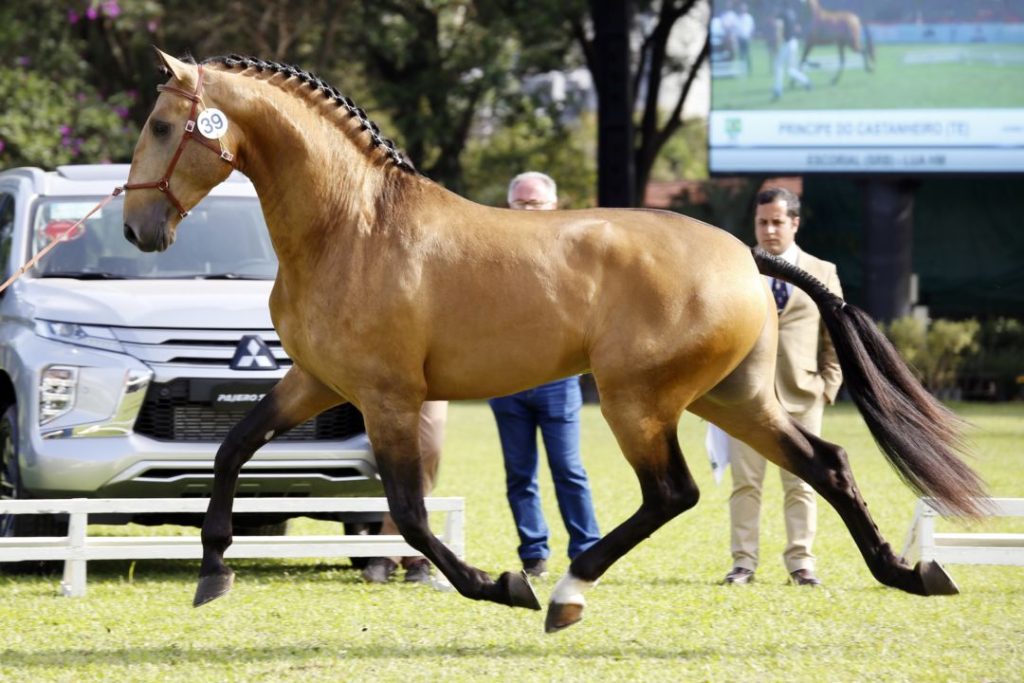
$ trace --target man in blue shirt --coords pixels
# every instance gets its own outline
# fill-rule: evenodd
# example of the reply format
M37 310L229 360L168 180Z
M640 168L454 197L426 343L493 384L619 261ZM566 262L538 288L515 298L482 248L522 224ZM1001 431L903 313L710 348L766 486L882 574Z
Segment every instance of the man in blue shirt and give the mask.
M591 499L588 479L580 457L580 413L582 398L578 377L570 377L489 401L496 418L505 463L507 494L520 539L518 550L525 571L534 578L547 575L546 561L550 554L547 525L541 507L538 482L538 458L537 429L541 431L560 511L569 536L568 556L571 560L595 543L600 537ZM557 185L548 175L528 171L513 178L509 185L508 202L510 208L522 210L552 210L557 208Z

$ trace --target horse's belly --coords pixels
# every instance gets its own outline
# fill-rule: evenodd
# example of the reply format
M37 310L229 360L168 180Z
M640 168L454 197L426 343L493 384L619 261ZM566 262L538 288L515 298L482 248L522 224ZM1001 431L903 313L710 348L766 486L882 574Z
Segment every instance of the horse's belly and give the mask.
M590 365L581 341L573 335L568 336L552 334L555 328L551 326L545 333L534 333L513 327L501 335L487 333L447 335L444 339L435 338L423 365L430 398L473 399L506 395L550 381L586 371Z

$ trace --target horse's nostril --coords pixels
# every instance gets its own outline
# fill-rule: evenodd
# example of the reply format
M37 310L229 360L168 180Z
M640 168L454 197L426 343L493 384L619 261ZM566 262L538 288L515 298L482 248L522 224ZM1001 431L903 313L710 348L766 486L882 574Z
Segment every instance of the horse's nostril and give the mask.
M124 235L127 241L128 241L132 244L137 246L137 244L134 232L128 224L124 222Z

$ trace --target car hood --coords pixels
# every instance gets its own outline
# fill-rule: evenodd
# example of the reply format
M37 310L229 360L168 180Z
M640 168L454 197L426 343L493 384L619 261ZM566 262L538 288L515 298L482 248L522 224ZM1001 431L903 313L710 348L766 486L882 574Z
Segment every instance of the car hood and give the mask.
M132 327L231 329L268 329L272 327L268 304L273 281L261 280L141 280L86 281L54 278L22 281L17 295L33 310L33 318L93 325Z

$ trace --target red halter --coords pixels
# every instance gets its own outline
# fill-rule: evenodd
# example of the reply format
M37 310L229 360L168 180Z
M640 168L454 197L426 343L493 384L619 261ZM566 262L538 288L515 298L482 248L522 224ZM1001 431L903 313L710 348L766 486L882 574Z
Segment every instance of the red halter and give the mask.
M158 85L157 90L163 92L170 92L190 100L192 104L189 117L185 124L181 141L161 180L150 182L126 184L122 187L126 190L139 189L156 189L165 194L170 202L178 211L182 218L187 216L188 212L170 189L169 183L177 163L187 143L191 140L198 142L208 149L217 154L223 160L233 166L234 155L223 147L219 141L210 140L195 133L198 105L202 104L203 70L202 65L198 65L197 82L196 89L194 93L169 85Z

